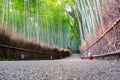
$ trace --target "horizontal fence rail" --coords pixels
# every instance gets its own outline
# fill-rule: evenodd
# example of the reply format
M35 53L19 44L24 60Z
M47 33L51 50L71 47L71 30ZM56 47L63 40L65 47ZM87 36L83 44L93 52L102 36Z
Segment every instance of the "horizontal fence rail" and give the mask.
M1 47L12 49L23 51L35 53L49 53L47 52L39 52L26 49L15 47L6 45L0 44L0 48Z
M25 59L28 60L38 60L36 59L41 60L46 60L50 59L48 60L55 59L59 59L69 56L69 52L70 51L66 50L55 51L54 48L52 52L52 50L48 51L44 51L40 52L42 51L39 52L34 50L32 50L21 48L15 47L7 45L0 44L0 60L20 60L20 57L21 53L25 53Z

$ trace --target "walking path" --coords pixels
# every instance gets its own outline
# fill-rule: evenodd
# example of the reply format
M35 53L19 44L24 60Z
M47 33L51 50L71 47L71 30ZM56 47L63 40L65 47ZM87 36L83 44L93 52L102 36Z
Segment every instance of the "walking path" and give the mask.
M78 54L73 54L72 56L64 59L58 60L50 60L26 61L0 61L0 80L120 80L120 63L115 61L111 61L93 60L82 60L80 59Z

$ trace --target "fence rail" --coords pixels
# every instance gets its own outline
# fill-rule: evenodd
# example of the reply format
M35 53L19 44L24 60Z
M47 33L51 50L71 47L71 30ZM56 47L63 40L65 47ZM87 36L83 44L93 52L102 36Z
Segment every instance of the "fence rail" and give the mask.
M88 48L87 48L82 51L81 52L82 56L83 55L86 59L88 55L87 54L89 51L93 53L94 55L94 57L93 55L94 59L100 59L109 60L113 60L117 59L115 60L120 60L120 23L119 25L120 21L120 18L119 18L106 30L105 31L102 35L98 36L100 37L98 38L89 45Z
M118 18L113 24L113 25L106 30L101 36L90 45L87 49L82 52L83 53L85 53L87 51L99 41L111 30L116 26L114 25L116 25L120 22L120 18Z
M48 53L48 52L37 52L37 51L32 51L33 50L23 49L23 48L13 47L13 46L3 45L3 44L0 44L0 47L9 48L9 49L15 49L15 50L26 51L26 52L32 52L32 53ZM49 53L51 53L49 52Z
M58 52L52 51L38 52L39 51L30 50L22 48L15 47L6 45L0 44L0 60L7 60L5 59L10 60L19 60L20 59L20 55L21 53L25 53L26 59L25 57L26 60L29 59L27 60L31 59L29 60L35 59L36 60L37 59L42 60L51 59L51 55L52 57L52 59L58 59L63 58L69 56L69 52L64 50L65 51L58 51L60 52L56 51Z

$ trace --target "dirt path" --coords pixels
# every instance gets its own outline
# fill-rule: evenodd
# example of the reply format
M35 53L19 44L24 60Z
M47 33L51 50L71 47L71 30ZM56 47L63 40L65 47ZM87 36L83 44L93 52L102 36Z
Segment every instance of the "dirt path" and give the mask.
M80 60L79 55L77 54L73 54L73 55L67 58L59 60L53 60L31 61L0 61L0 80L120 80L120 64L119 62L111 61L92 60Z
M60 60L80 60L79 54L72 54L71 56L66 58Z

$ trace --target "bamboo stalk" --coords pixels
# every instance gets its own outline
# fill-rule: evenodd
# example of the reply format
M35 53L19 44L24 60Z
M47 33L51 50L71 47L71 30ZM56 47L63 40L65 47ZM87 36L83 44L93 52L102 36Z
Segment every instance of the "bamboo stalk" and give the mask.
M4 18L5 14L5 10L6 2L5 1L7 0L4 0L3 3L4 4L3 7L2 19L2 28L4 28L4 20L5 16Z

